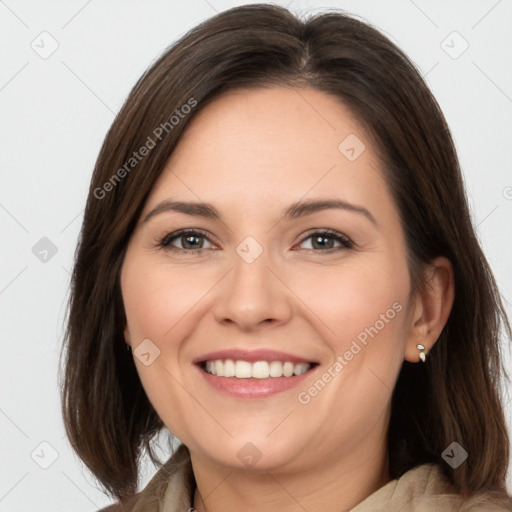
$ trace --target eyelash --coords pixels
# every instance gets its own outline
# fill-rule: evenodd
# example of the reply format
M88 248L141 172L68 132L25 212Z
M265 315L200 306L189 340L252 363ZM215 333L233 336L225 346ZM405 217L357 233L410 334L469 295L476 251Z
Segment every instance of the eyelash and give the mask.
M178 247L174 247L170 245L173 241L184 235L198 235L204 238L213 244L209 239L207 233L197 229L183 229L166 235L158 242L158 247L162 249L183 252L190 254L196 254L208 249L183 249ZM335 247L323 250L305 249L305 250L317 252L330 253L337 250L350 249L354 247L354 243L346 236L331 230L325 229L319 230L309 234L300 240L299 245L305 241L315 236L319 237L331 238L340 243L343 247Z

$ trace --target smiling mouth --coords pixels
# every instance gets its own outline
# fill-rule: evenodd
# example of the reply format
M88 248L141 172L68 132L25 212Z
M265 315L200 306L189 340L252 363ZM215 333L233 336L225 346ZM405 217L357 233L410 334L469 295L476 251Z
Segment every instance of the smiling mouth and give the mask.
M242 360L222 359L203 361L199 366L207 373L219 377L223 377L239 379L262 379L286 377L290 378L302 375L309 371L318 365L318 363L295 363L288 361L259 361L251 362Z

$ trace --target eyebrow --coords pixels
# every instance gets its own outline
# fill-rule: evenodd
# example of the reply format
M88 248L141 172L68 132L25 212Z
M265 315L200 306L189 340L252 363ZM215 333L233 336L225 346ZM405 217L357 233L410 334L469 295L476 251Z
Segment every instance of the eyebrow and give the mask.
M379 226L373 215L366 208L342 200L332 199L322 199L318 200L299 201L286 208L283 214L282 218L287 219L295 219L328 209L341 209L360 214L367 218L374 226ZM173 211L183 213L188 215L197 216L218 220L222 220L222 216L219 212L212 204L203 202L185 202L168 199L161 202L144 217L144 223L153 217L164 212Z

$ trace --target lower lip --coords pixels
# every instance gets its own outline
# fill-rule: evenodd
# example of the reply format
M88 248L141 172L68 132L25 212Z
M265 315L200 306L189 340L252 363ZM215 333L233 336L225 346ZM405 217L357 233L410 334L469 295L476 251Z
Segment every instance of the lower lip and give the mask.
M259 379L253 378L243 379L227 377L219 377L205 372L202 368L198 367L207 383L216 390L226 395L239 398L266 398L288 390L300 384L314 372L316 367L299 376L287 377L274 377L263 379Z

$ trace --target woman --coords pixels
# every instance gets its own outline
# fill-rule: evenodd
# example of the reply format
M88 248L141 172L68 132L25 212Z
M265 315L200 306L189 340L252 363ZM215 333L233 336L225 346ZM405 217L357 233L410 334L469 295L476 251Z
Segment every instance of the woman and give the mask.
M192 30L160 57L137 83L107 134L93 175L73 274L62 399L67 433L76 452L109 493L120 501L108 510L198 510L355 510L512 510L504 483L508 460L508 440L498 387L502 372L499 348L500 327L510 329L495 282L472 226L454 146L441 111L418 72L400 50L374 28L336 11L301 21L284 8L254 4L225 11ZM137 494L138 461L144 447L154 459L150 440L165 426L182 444L143 491Z

